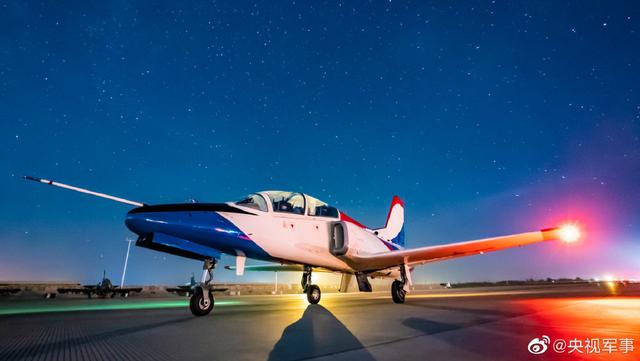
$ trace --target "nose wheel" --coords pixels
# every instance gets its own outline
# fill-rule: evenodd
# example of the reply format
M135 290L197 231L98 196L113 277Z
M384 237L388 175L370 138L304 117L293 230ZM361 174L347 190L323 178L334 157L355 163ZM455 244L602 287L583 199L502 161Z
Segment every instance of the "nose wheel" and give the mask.
M203 316L209 314L213 310L214 304L214 298L212 292L209 290L204 290L202 286L197 286L190 300L190 309L193 315L198 316ZM205 291L207 296L205 298Z
M302 278L301 285L304 291L307 295L307 299L310 304L318 304L321 298L321 293L320 288L316 285L311 283L311 274L312 270L310 266L305 266Z
M195 287L190 299L190 310L194 316L204 316L208 314L213 310L214 304L214 298L211 289L211 282L213 278L213 270L215 267L215 260L209 259L205 259L203 267L203 272L201 284Z

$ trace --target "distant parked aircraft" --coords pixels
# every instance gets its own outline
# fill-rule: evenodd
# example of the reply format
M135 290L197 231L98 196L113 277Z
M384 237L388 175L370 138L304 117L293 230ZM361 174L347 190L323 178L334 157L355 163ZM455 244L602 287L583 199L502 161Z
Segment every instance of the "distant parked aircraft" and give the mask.
M191 297L193 294L196 288L199 284L196 280L194 274L192 274L189 282L185 283L185 284L174 287L166 288L166 291L177 294L183 296L187 296ZM229 288L215 288L210 290L214 292L224 292Z
M68 293L77 294L85 294L88 298L92 298L93 295L104 298L108 296L112 298L118 293L121 297L128 297L130 293L136 292L141 292L143 288L121 288L116 285L114 286L110 280L106 276L106 272L103 270L103 279L96 285L83 285L82 287L74 288L58 288L58 292L62 294Z
M0 286L0 296L10 295L15 294L21 291L21 289L20 288L4 286Z
M185 295L190 296L192 295L195 289L195 288L198 284L196 281L194 274L192 274L189 282L182 285L179 285L175 287L166 288L166 291L177 294L183 296Z

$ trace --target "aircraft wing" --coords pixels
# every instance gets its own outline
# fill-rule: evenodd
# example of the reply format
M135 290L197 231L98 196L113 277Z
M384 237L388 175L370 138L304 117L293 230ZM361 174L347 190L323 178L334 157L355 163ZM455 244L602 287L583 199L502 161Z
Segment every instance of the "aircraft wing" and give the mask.
M468 256L486 253L540 242L550 240L563 238L562 228L552 228L538 231L463 242L386 252L372 254L352 256L351 259L357 268L363 271L371 271L383 269L404 264L411 266L448 259Z
M1 287L0 288L0 295L4 295L13 294L20 292L21 289L19 288Z
M119 287L112 290L110 291L113 292L121 294L129 293L133 292L138 293L142 291L142 288L119 288Z
M95 293L96 291L96 287L94 286L92 287L72 288L59 288L57 289L58 293L65 294L65 293L80 294L88 294Z
M277 264L266 264L248 265L244 266L244 271L255 271L278 272L292 271L295 272L304 272L304 265L298 264ZM318 267L319 268L314 267L314 271L321 272L336 272L331 270ZM230 270L236 270L236 266L226 266L223 268Z
M180 286L178 287L171 287L165 288L166 291L172 293L189 293L193 290L189 287L185 286Z

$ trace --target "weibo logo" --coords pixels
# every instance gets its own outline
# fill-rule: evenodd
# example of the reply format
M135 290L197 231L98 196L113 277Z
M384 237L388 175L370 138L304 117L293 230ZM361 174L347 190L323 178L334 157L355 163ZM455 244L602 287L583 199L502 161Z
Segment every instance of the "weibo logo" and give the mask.
M550 344L550 339L548 336L544 335L540 338L535 338L530 341L528 345L528 350L531 354L540 355L538 354L543 354L548 348L547 344Z

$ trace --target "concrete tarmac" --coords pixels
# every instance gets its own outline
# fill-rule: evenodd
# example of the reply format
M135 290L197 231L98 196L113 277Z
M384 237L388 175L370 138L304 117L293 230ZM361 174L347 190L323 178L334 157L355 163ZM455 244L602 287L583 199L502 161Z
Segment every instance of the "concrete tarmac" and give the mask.
M194 318L189 312L186 299L176 297L163 299L108 299L0 300L0 360L333 360L640 360L640 285L624 285L602 284L530 287L504 287L423 291L408 295L405 305L393 304L388 293L323 294L320 305L308 305L304 295L218 297L212 315ZM529 342L544 335L550 337L547 349L541 356L528 352ZM600 345L599 352L584 347L587 341L598 338ZM616 350L603 348L603 339L616 340ZM565 350L553 349L559 339L566 340Z

